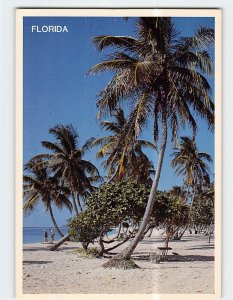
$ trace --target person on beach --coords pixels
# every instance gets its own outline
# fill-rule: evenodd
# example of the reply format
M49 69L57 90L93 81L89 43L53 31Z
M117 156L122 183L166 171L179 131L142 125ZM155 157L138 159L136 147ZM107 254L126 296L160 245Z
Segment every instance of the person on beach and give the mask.
M54 241L54 235L55 237L54 230L52 228L50 231L51 241L52 244Z
M48 241L48 234L46 230L44 230L44 242L47 243Z

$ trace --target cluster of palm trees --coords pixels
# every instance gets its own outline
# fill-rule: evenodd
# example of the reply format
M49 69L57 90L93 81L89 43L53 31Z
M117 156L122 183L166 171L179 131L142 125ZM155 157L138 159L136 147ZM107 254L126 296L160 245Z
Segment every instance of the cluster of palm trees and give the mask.
M175 169L175 175L182 175L184 179L184 185L186 188L186 195L184 200L190 206L189 213L189 219L191 219L191 215L194 201L196 193L200 192L204 187L210 187L210 172L209 163L212 163L212 159L209 154L198 151L195 140L188 137L181 137L181 141L179 147L175 148L172 154L173 160L172 158L171 164ZM187 225L178 237L178 228L176 238L179 239L184 235Z
M136 27L137 33L135 37L125 36L96 36L93 41L98 50L103 50L110 47L110 53L107 58L89 70L88 74L96 74L111 70L114 74L108 83L98 95L97 106L100 118L109 115L116 119L112 121L101 121L102 128L113 132L109 136L97 139L90 139L81 149L77 148L77 135L72 126L57 126L49 131L58 139L56 143L42 141L42 145L53 153L37 155L28 163L32 166L28 170L35 174L45 168L54 180L58 180L58 191L53 197L46 195L46 199L56 204L60 196L65 199L70 208L70 199L72 199L72 206L77 214L81 209L86 197L97 187L92 185L101 179L98 171L92 163L82 159L86 150L98 145L102 146L97 153L97 157L104 158L103 166L108 169L107 182L133 178L141 182L151 185L151 190L142 222L138 231L128 247L116 257L110 261L110 265L114 265L119 260L129 261L134 250L141 239L148 224L153 207L162 169L165 151L168 143L168 133L176 147L172 161L177 173L184 176L187 189L187 202L190 197L190 188L195 198L195 189L209 181L209 172L207 162L211 162L211 157L204 153L199 153L197 149L195 139L198 128L197 115L205 120L210 130L214 130L214 104L210 97L210 86L205 76L213 75L213 66L208 50L214 43L214 30L210 28L198 28L193 36L182 37L175 27L171 17L141 17L136 19ZM31 192L29 187L32 183L27 175L29 183L26 187L27 195L25 209L30 210L38 200L39 195L44 199L42 191L38 190L39 194ZM139 139L148 121L153 123L153 143ZM142 146L154 148L156 168L143 151ZM183 130L186 123L192 130L192 137L183 137L179 146L179 131ZM129 114L126 118L121 107L123 101L130 104ZM47 200L43 200L47 208ZM67 188L70 194L65 193Z
M50 151L49 153L45 153L34 156L25 166L24 185L24 198L25 202L24 207L24 212L29 213L34 210L39 201L42 201L46 210L49 210L53 223L57 230L60 236L63 236L56 223L52 211L51 204L53 204L60 209L63 207L68 207L70 211L74 210L77 215L82 210L85 199L95 188L94 184L102 179L97 168L89 161L83 159L87 146L86 144L79 148L78 145L78 135L72 125L62 126L64 125L58 125L48 131L55 137L56 142L46 141L42 141L43 147Z
M37 155L31 158L25 165L24 186L24 211L26 215L33 211L41 201L44 205L45 211L49 211L54 226L61 237L64 237L55 220L52 208L54 205L59 209L68 208L70 212L74 211L76 216L83 211L85 203L85 199L98 188L98 184L103 184L103 178L93 163L84 159L86 151L98 145L102 147L96 152L96 158L106 158L102 164L104 168L108 168L105 184L116 181L126 180L132 180L151 186L151 179L150 175L153 174L153 164L143 152L142 147L150 147L154 150L154 145L147 141L140 140L132 146L125 141L123 145L119 145L120 134L123 127L126 122L123 111L119 109L114 114L116 121L104 121L100 123L104 129L113 133L112 135L101 138L90 138L80 149L78 146L78 134L72 125L58 125L48 131L54 136L56 142L48 141L42 141L41 144L48 152Z
M199 28L192 37L181 37L175 28L171 17L141 17L136 20L137 37L107 36L99 36L94 39L95 46L101 50L110 47L114 51L104 61L94 66L89 72L94 74L108 70L113 70L115 74L105 88L100 92L97 104L101 114L110 113L119 106L122 101L131 102L132 109L127 123L122 132L126 137L133 132L136 140L149 118L153 120L153 131L154 145L158 148L158 141L161 140L157 161L156 171L146 209L139 231L126 249L110 262L113 266L119 260L129 260L134 250L141 239L148 223L153 207L160 177L167 143L168 130L171 129L172 140L178 141L178 132L187 122L193 130L193 138L195 138L198 125L196 121L196 114L204 118L212 130L214 126L214 104L209 96L210 86L204 75L211 75L213 71L211 59L207 49L214 44L214 30L210 28Z

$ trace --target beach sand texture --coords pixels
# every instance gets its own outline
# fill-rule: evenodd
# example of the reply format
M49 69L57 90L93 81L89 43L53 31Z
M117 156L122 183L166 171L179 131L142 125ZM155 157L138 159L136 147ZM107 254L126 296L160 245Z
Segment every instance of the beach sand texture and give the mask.
M23 246L23 294L87 294L91 293L128 294L141 294L164 293L168 294L191 293L210 294L214 293L214 242L212 237L211 243L207 243L207 237L202 235L186 234L181 241L172 241L168 244L172 249L169 253L168 260L157 264L152 262L149 256L157 250L157 247L164 245L164 236L161 236L162 231L154 231L153 235L149 238L147 237L139 244L134 253L133 258L140 268L128 270L114 269L105 269L100 266L107 261L107 258L85 258L72 252L81 245L73 242L67 242L67 244L60 247L59 251L51 252L46 249L47 245L37 244L28 244ZM118 251L126 247L127 243L121 248L117 248ZM179 256L171 254L175 251Z

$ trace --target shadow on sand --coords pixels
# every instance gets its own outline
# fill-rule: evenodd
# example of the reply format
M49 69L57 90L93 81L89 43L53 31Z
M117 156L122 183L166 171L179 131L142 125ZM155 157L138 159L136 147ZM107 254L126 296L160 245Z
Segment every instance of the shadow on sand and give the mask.
M195 261L199 262L198 261L202 262L200 261L214 261L214 256L210 256L196 255L192 255L176 256L168 255L167 257L167 261L182 262Z
M166 258L165 262L184 262L195 261L199 262L204 261L214 261L214 256L193 255L178 255L180 256L172 255L167 255ZM150 259L150 255L147 253L138 253L136 251L132 257L134 260L138 260L138 261L142 260L145 261L149 261Z
M36 247L24 248L23 251L27 252L27 251L31 252L32 251L49 251L49 248L51 245L47 247ZM75 246L68 246L68 247L65 245L63 245L59 247L56 251L62 251L71 250L75 250L79 247Z
M152 244L156 242L156 243L160 242L164 242L166 238L167 237L163 236L155 238L150 238L150 240L143 240L139 243L144 244ZM169 244L172 243L183 243L191 241L198 240L198 238L194 239L193 237L193 239L185 237L186 238L184 238L180 240L172 240L172 238L169 242Z
M23 264L39 264L40 265L52 263L54 261L23 261Z
M186 250L205 250L214 249L215 248L213 244L209 244L211 245L199 245L201 246L187 248Z
M48 249L43 247L39 248L41 247L37 247L35 248L25 248L22 250L26 252L29 251L31 252L32 251L48 251Z

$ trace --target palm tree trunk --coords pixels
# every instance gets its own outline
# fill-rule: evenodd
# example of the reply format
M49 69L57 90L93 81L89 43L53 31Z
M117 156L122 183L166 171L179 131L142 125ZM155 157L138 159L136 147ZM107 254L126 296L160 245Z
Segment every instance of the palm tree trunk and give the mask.
M62 245L65 241L69 240L70 237L68 233L67 235L66 235L63 237L55 244L49 248L50 251L54 251L58 249L58 247Z
M187 224L184 229L180 235L178 234L179 230L179 226L177 229L174 235L173 240L180 240L184 234L187 229L189 224ZM186 195L184 201L186 204L187 202L189 193L190 185L189 183L188 185L188 189L187 187Z
M185 232L190 224L190 220L193 204L193 203L195 196L195 189L194 187L193 195L191 201L191 203L189 211L188 219L188 223L185 227L184 229L178 237L177 239L180 240L181 240L181 239L183 236Z
M106 185L109 184L114 180L118 173L119 167L119 165L118 165L114 173L110 179L106 182Z
M77 193L77 200L81 213L83 211L82 207L79 196Z
M185 198L184 202L186 203L188 199L189 190L190 188L190 184L189 184L187 189Z
M159 181L162 167L163 163L164 154L166 149L167 139L167 125L166 114L167 113L163 112L162 121L162 140L158 158L158 162L156 172L155 178L154 178L148 201L141 225L136 235L131 242L129 246L115 257L112 259L125 260L130 260L131 256L138 244L140 242L148 223L149 222L152 211L154 204ZM111 262L110 261L103 265L106 267L111 266Z
M49 202L48 206L50 214L53 224L57 231L60 237L64 237L64 236L60 230L55 220L52 209L51 205Z
M71 193L72 195L72 199L73 205L76 215L78 215L79 214L76 202L75 196L73 191L73 189Z
M189 218L190 218L193 206L193 204L195 196L196 190L195 192L195 188L194 186L193 196L191 200L190 208L189 213Z

